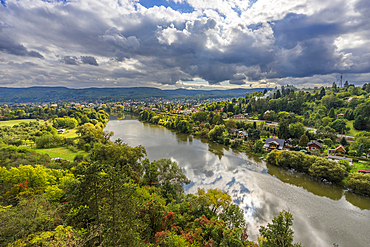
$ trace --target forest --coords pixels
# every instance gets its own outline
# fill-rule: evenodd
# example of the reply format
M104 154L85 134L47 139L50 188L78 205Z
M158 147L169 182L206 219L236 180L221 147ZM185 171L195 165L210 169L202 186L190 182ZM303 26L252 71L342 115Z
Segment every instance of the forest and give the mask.
M130 147L121 140L109 141L112 134L103 131L108 119L108 113L101 108L83 108L78 107L50 109L46 107L37 112L30 106L22 106L17 105L1 108L16 116L20 108L27 113L44 114L44 119L16 122L21 120L3 121L0 127L0 246L16 246L301 246L293 243L293 215L286 211L280 212L271 223L260 228L260 238L257 242L249 241L247 226L242 209L232 203L231 197L226 192L216 189L204 190L199 188L196 194L184 194L183 184L191 183L176 163L166 158L150 161L146 157L146 150L143 146ZM60 152L59 158L51 158L49 151L58 148ZM124 109L116 106L109 109L113 114L117 114ZM63 152L75 153L73 159L63 158ZM57 131L64 130L64 135Z
M117 102L125 100L140 100L160 98L171 99L179 98L196 99L223 98L244 96L247 93L252 93L264 90L259 88L243 89L215 90L188 90L184 89L168 90L162 90L157 88L147 87L115 88L89 88L77 89L62 87L40 87L18 88L14 88L0 87L0 105L7 104L16 104L20 103L35 104L47 103L78 102L82 102L86 101L91 102Z
M230 195L218 189L199 190L194 194L184 194L183 184L191 183L177 164L169 159L148 160L143 146L131 147L119 139L113 143L110 139L115 133L103 132L111 114L120 119L126 114L135 114L143 121L164 126L172 130L217 142L245 152L250 152L265 158L267 163L306 173L326 183L337 183L359 194L370 194L370 175L359 173L358 168L369 168L368 152L370 147L370 135L368 123L370 102L369 96L370 86L366 84L361 87L349 85L339 88L333 83L333 87L299 90L290 86L248 94L242 97L203 103L195 101L159 101L155 100L106 102L99 103L17 104L4 105L0 107L0 232L0 242L2 246L301 246L294 241L292 228L293 215L286 211L280 212L268 226L260 226L260 238L256 241L249 240L247 226L242 209L232 203ZM353 160L352 167L347 161L335 162L326 159L328 149L335 150L340 144L346 151L335 155ZM284 150L266 150L265 143L268 138L278 138L286 140L287 146ZM307 150L307 143L322 140L322 150Z
M338 163L334 161L326 160L308 169L297 169L325 182L340 184L359 194L369 195L370 175L359 173L359 170L368 169L370 173L370 163L368 158L370 153L370 126L368 126L370 115L370 84L365 84L361 87L356 87L347 83L340 89L334 82L332 87L324 87L311 90L299 90L289 85L273 90L248 94L244 97L234 98L229 101L221 101L199 104L169 104L132 104L124 109L126 111L140 115L140 119L144 121L165 126L170 129L200 137L232 147L244 152L253 153L267 158L271 150L266 149L264 145L268 138L282 139L285 143L285 150L294 151L303 151L304 158L312 161L312 155L323 159L329 155L335 154L336 159L344 158ZM307 144L314 141L320 143L320 149L308 150ZM298 156L292 155L292 161L300 162ZM332 179L333 171L342 174ZM343 152L335 151L340 145L344 148ZM271 164L277 165L272 159L266 159ZM282 166L294 169L290 166Z

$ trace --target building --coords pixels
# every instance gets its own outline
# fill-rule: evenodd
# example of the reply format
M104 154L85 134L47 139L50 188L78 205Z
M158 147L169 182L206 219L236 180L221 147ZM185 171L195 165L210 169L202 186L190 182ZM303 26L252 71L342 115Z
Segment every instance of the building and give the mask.
M276 149L281 150L284 148L285 144L285 140L280 139L268 138L267 137L265 144L264 143L264 148L268 150L272 150Z
M328 153L331 154L336 153L340 153L344 154L346 153L346 149L341 145L340 144L337 148L333 149L328 149Z
M239 132L239 130L237 129L231 129L228 131L229 135L237 135Z
M322 143L318 141L315 140L310 142L306 145L308 146L308 150L312 151L317 150L321 150L322 146Z
M67 129L58 129L57 132L59 134L64 134L66 130Z
M237 138L239 138L243 139L248 136L248 133L245 131L239 131L238 136L237 134Z

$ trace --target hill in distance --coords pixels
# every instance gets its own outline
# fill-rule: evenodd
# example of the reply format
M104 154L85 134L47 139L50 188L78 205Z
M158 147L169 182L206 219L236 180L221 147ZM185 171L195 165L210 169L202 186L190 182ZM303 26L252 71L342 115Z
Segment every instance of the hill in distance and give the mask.
M265 90L264 88L242 89L216 90L189 90L185 89L167 90L162 90L157 88L145 87L117 88L95 88L73 89L62 87L40 87L18 88L0 87L0 104L34 103L65 102L115 102L127 100L142 100L150 98L179 99L179 98L192 99L220 98L239 97L244 97L248 93L252 93Z

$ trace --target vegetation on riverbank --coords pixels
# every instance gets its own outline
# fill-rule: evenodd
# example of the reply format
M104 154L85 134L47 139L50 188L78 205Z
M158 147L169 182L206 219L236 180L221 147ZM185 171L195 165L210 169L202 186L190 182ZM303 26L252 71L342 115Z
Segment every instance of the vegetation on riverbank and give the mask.
M6 126L0 128L2 139L0 150L0 246L124 246L267 246L271 243L284 243L284 246L293 246L292 215L284 211L276 217L272 223L261 229L261 237L258 243L249 241L243 211L231 202L231 197L224 192L216 189L206 191L201 189L195 194L185 194L182 185L190 182L177 164L169 159L162 159L151 162L145 158L146 152L142 146L129 147L120 140L113 143L109 140L113 133L103 133L105 122L90 120L86 124L71 116L76 126L70 131L70 135L60 134L48 123L42 124L38 122L20 123L12 127ZM284 232L283 236L274 232ZM64 120L57 122L58 127ZM45 146L56 146L51 148Z

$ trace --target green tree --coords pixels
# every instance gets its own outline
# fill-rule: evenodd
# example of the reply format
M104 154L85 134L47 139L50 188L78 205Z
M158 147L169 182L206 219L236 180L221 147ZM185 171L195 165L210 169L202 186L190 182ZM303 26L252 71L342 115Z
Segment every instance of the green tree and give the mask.
M222 125L217 125L209 132L208 137L211 141L215 141L219 140L219 139L222 135L224 131L224 126Z
M359 158L360 157L363 155L364 149L364 144L360 144L356 152L356 154Z
M306 147L308 142L309 142L309 139L307 135L305 134L303 135L302 135L299 141L299 144L298 145L302 147Z
M304 127L303 123L299 122L292 124L289 126L289 132L291 137L294 138L300 138L305 132L306 131Z
M284 139L285 139L285 140L289 138L290 134L289 129L289 122L286 120L284 120L279 122L278 134L279 138Z
M232 204L228 206L219 214L219 218L225 222L230 229L239 228L245 228L246 226L246 222L244 218L244 214L242 209L240 209L237 205L233 204Z
M330 161L323 158L318 158L312 165L309 169L309 174L314 177L328 180L330 182L339 183L346 177L348 173L345 167L344 166L333 161Z
M152 163L157 169L156 175L158 174L157 180L159 185L162 189L164 193L164 198L173 199L179 199L181 195L184 191L183 186L190 183L190 181L183 172L181 168L177 164L177 163L167 158L162 159L153 161Z
M348 144L346 138L344 137L342 137L340 141L340 143L342 146L346 146Z
M249 128L248 131L248 139L253 140L251 141L255 141L259 139L260 139L260 130L258 129L253 128Z
M334 129L336 132L340 133L344 133L349 130L350 130L350 128L346 126L346 122L344 120L340 119L336 119L335 121L330 124L330 127Z
M326 93L325 90L325 88L323 87L321 87L320 94L320 98L324 97Z
M334 108L331 108L328 115L330 118L335 118L336 117L335 113Z
M301 246L298 244L293 244L293 237L294 233L291 227L293 224L293 218L292 214L284 210L277 215L272 221L272 223L270 223L265 227L262 226L259 230L263 239L263 247L282 247Z
M253 152L256 153L263 153L263 149L264 143L262 140L258 140L254 143L253 148Z
M357 130L362 130L366 129L367 122L365 118L362 115L358 115L353 124L353 127Z
M232 120L228 120L230 121L226 121L225 125L228 130L237 128L236 121Z
M351 173L348 178L346 185L347 187L357 193L367 195L369 196L370 194L370 176L369 174L355 173Z
M205 202L207 206L211 209L212 212L217 214L219 212L231 205L232 201L230 196L226 193L228 192L221 191L217 189L209 189L206 193L204 189L202 189L198 188L198 190L196 194L197 196L205 198Z

